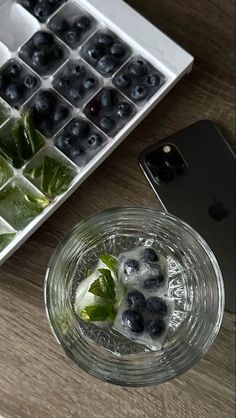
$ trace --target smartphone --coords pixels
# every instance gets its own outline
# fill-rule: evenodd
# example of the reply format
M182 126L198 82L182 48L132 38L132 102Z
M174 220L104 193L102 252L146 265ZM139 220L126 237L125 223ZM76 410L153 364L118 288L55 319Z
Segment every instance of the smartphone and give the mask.
M140 156L140 165L151 186L166 210L184 220L202 235L214 253L219 263L224 279L226 298L226 311L235 312L236 251L236 213L235 209L236 193L236 159L234 153L227 143L217 126L209 120L203 120L198 122L144 150Z

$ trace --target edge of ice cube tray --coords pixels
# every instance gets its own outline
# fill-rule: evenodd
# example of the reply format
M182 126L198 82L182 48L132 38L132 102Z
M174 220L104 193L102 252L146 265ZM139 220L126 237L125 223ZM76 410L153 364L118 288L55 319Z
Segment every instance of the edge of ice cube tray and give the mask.
M87 166L78 173L67 192L56 198L55 202L48 207L38 216L23 230L18 232L16 238L0 253L0 266L4 263L56 210L87 178L113 151L144 118L163 98L174 86L184 74L190 72L193 64L193 57L185 51L122 0L117 0L111 5L110 0L80 0L79 4L92 13L92 15L105 24L131 46L135 50L137 50L161 71L168 76L167 81L155 95L139 110L137 114L99 153Z

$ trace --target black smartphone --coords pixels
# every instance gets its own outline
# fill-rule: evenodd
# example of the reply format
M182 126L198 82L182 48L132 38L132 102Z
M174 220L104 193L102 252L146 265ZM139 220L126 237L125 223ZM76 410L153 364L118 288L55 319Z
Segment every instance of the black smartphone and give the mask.
M226 310L235 312L236 251L236 209L236 160L235 155L225 140L217 126L209 120L202 120L144 150L140 156L140 165L154 191L158 196L166 210L184 220L201 234L215 254L220 266L224 279L226 298Z

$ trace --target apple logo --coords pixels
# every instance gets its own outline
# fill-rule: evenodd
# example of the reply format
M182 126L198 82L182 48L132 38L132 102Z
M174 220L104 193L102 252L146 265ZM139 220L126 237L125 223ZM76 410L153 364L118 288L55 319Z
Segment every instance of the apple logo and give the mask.
M214 199L212 205L209 206L208 211L209 214L214 220L219 221L220 221L228 216L228 212L223 205L224 204L220 201L216 201L218 200Z

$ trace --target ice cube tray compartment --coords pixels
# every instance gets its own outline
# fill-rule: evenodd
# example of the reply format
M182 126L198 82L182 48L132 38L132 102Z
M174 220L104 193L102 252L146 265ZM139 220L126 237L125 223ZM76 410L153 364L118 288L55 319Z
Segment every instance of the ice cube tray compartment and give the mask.
M0 233L2 224L16 234L4 243L4 249L0 249L0 265L38 227L43 223L120 143L192 65L192 57L184 51L121 0L111 4L110 0L62 0L41 2L37 0L5 0L0 6L0 168L2 167L0 178ZM30 108L37 132L36 147L26 146L17 138L20 122ZM66 173L67 183L63 185L45 174L50 167L58 173ZM26 214L25 219L17 220L6 207L20 207L25 205ZM29 208L31 196L43 205ZM146 72L133 64L143 61ZM132 75L130 83L126 84L126 79ZM145 38L139 35L143 31ZM30 209L34 213L30 217Z

